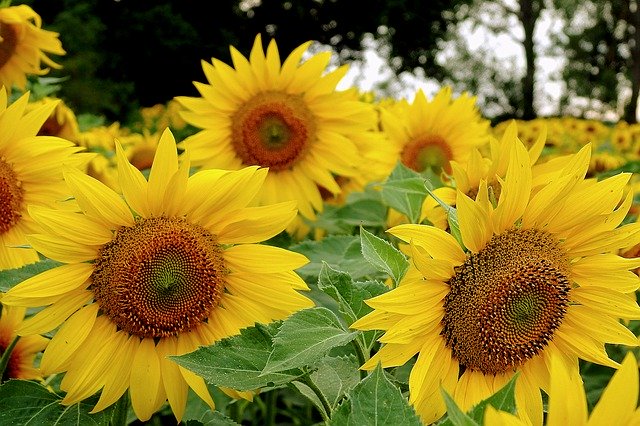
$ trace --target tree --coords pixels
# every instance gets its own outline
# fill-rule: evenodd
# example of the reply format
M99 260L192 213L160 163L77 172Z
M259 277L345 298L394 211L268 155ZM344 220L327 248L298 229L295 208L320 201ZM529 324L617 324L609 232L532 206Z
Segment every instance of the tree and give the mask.
M576 110L580 113L591 111L612 116L621 116L630 123L637 123L637 107L640 90L640 10L636 0L593 0L589 1L567 0L557 0L565 14L568 24L565 39L560 40L567 58L567 64L562 76L567 84L567 91L563 103L564 110ZM574 103L576 98L587 100L582 108Z
M471 0L433 0L427 3L419 0L301 0L297 1L279 0L218 0L214 2L191 0L66 0L59 2L31 0L30 4L42 17L47 28L58 31L68 54L61 61L65 69L56 75L70 76L69 82L64 84L61 96L80 111L106 114L111 119L121 119L138 107L166 101L177 95L194 95L193 80L204 81L200 61L215 57L229 63L229 45L234 45L243 53L248 53L256 33L263 33L263 39L276 38L280 51L286 54L304 41L315 40L334 47L342 63L360 56L362 38L368 33L390 46L391 62L397 72L424 66L430 76L442 76L441 68L434 62L439 42L445 37L449 24L456 19L456 9Z
M461 8L457 21L469 25L472 31L479 28L496 36L508 36L517 44L522 46L523 57L525 66L523 71L518 70L517 64L499 62L492 46L479 46L472 50L461 39L455 42L457 54L455 59L447 58L454 66L447 66L451 80L459 89L479 94L484 107L493 113L498 119L513 118L531 119L536 117L536 82L538 49L535 44L535 31L543 10L553 7L549 0L476 0L467 8ZM458 69L465 64L472 72Z

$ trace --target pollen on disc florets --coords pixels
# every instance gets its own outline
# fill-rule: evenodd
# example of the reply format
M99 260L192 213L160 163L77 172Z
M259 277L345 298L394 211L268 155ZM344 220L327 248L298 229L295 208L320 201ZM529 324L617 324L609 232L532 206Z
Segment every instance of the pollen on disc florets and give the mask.
M215 308L224 291L226 271L222 250L215 236L200 226L189 223L184 218L139 218L133 226L120 228L112 241L104 245L95 261L91 288L102 312L123 330L141 337L154 338L170 336L191 330L200 323L206 320L211 310Z
M24 194L24 190L21 183L11 165L0 158L0 235L8 231L15 226L22 216Z
M274 171L279 171L289 169L299 161L316 138L315 120L301 96L283 93L274 91L257 94L241 106L232 118L232 144L237 154L242 160L245 165L257 165L269 168Z
M562 322L569 302L570 283L568 279L568 263L565 252L554 237L549 233L533 229L512 229L492 238L483 249L468 256L465 262L455 269L455 274L449 281L450 290L445 298L442 334L453 355L462 367L487 374L496 374L515 369L542 351Z

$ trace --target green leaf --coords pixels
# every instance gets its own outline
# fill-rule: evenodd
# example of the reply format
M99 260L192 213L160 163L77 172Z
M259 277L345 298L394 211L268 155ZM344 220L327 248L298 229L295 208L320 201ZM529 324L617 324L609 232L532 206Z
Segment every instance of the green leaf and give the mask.
M441 393L442 393L447 410L447 414L448 418L443 422L442 421L441 426L448 426L452 425L457 426L481 426L482 422L478 423L472 418L463 412L458 406L455 401L445 390L441 389Z
M462 238L459 224L457 216L457 210L443 201L437 196L433 192L432 190L427 187L426 188L430 196L434 198L442 208L446 211L447 215L448 224L450 229L450 233L454 236L462 248L464 248L464 243Z
M348 273L333 269L330 265L323 263L318 279L318 287L323 291L334 299L338 303L339 309L351 323L373 310L363 301L379 295L390 289L383 283L376 281L355 282Z
M338 303L338 308L348 322L350 324L373 310L364 301L384 293L390 289L383 283L376 281L354 282L350 275L345 272L337 271L324 262L318 280L318 287L332 298ZM379 332L372 329L372 331L361 332L358 338L364 347L371 349Z
M318 365L317 370L310 374L310 378L320 390L330 404L332 408L335 408L345 395L360 382L359 363L354 355L349 356L333 357L325 357Z
M387 208L380 200L362 199L352 202L354 203L348 203L338 210L337 217L345 223L354 226L381 227L386 227L387 212Z
M329 422L329 426L352 426L385 425L421 426L421 422L413 409L397 387L392 384L386 377L382 369L379 365L372 373L349 392L345 400L333 414Z
M491 405L498 410L508 412L512 414L516 414L515 388L516 380L519 373L516 373L503 387L494 394L481 402L472 408L469 414L477 423L482 424L484 417L484 413L487 405Z
M208 347L202 347L193 352L179 356L171 357L175 362L202 377L206 381L215 385L228 387L238 390L252 390L264 387L278 387L290 382L303 374L301 370L280 371L268 374L262 374L273 348L272 338L276 335L280 322L275 322L268 325L257 324L253 327L242 329L239 335L225 338Z
M356 226L378 227L382 228L386 226L387 212L387 208L380 199L363 198L347 203L341 206L337 206L326 204L322 213L318 214L316 220L308 223L311 227L322 229L331 234L351 234Z
M294 313L283 322L278 332L273 339L273 348L262 374L266 375L312 365L324 357L335 347L342 346L354 339L358 332L348 332L335 314L327 308L321 307L307 309Z
M208 411L198 420L193 419L189 420L184 424L187 426L239 426L239 424L223 414L218 411Z
M19 268L0 271L0 292L5 292L16 285L27 279L47 270L61 265L61 263L50 259L45 259L38 262L24 266Z
M89 414L97 401L96 397L92 398L80 403L68 406L61 405L61 397L51 392L46 388L37 383L23 380L10 380L0 386L0 424L17 426L22 425L48 425L57 426L74 425L88 425L105 426L109 425L113 412L112 407L95 414Z
M478 426L483 424L486 407L489 405L500 411L508 412L512 414L516 414L515 389L515 385L518 373L511 378L507 384L491 396L483 400L476 405L466 414L458 407L456 403L447 392L441 389L447 408L448 419L442 423L442 426L447 426L451 425L460 426Z
M377 268L377 269L386 273L393 278L396 284L399 283L408 268L409 264L404 255L387 241L374 235L363 228L360 228L361 245L363 257Z
M398 162L396 166L386 181L382 184L382 196L384 203L407 216L412 223L418 223L420 217L422 205L427 193L425 186L426 179L421 175Z
M301 268L297 269L302 278L309 282L318 277L323 263L325 262L335 269L349 273L353 279L375 276L378 272L376 268L364 259L361 251L360 238L357 236L328 236L319 241L305 241L289 249L302 254L309 258L310 263Z

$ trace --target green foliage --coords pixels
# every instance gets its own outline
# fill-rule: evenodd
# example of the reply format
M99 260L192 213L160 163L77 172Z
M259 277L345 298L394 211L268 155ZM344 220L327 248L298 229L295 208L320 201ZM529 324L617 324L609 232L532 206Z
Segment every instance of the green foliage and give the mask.
M95 397L74 405L66 406L61 405L62 398L37 383L23 380L10 380L0 386L0 424L23 425L41 425L68 426L84 425L107 426L111 423L115 405L96 414L89 414L98 400Z
M360 231L362 251L363 257L372 264L379 270L386 273L393 278L394 282L398 284L407 270L409 265L407 260L401 252L387 241L374 235L361 227Z
M20 268L6 270L0 271L0 292L5 292L21 282L33 276L45 271L61 265L59 262L48 259L44 259L32 264L26 265Z
M356 332L348 332L345 327L334 313L323 307L317 307L300 311L293 314L283 322L273 340L273 349L261 374L266 375L298 368L302 368L313 364L325 356L335 347L345 345L356 337Z
M423 177L418 173L406 167L399 161L391 174L383 184L382 189L382 198L387 205L408 217L411 223L419 223L422 204L427 194L426 185L431 185L427 179Z
M308 282L312 282L316 280L324 262L334 269L347 272L354 279L360 279L378 275L375 267L364 259L361 248L361 239L357 236L328 236L319 241L307 240L290 247L290 249L299 253L303 254L309 258L311 262L296 271Z
M344 401L332 416L329 425L335 426L395 425L420 426L421 422L407 400L385 375L384 371L378 366L371 374L351 390Z
M442 426L479 426L483 424L485 410L487 406L491 406L498 410L514 414L516 413L515 392L515 385L518 373L511 378L509 382L494 394L474 406L468 413L464 413L457 405L451 396L446 391L441 390L447 409L448 419L441 423Z
M339 311L347 323L351 324L372 310L364 301L383 293L389 289L383 283L376 281L355 282L349 274L333 269L328 264L323 264L318 280L318 287L324 292L337 302ZM362 349L369 351L372 349L378 334L376 331L367 331L358 333L356 340Z
M273 338L277 333L280 323L275 322L268 325L257 324L253 327L243 329L239 335L223 339L208 347L202 347L193 352L180 356L172 357L178 364L196 373L210 383L220 386L229 387L241 391L280 386L290 382L304 374L301 370L295 369L267 374L262 374L273 348Z

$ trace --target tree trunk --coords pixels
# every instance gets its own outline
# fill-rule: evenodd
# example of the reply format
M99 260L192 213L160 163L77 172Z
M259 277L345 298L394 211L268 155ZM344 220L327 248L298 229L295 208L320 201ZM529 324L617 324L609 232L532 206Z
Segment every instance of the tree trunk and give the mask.
M624 119L629 123L637 123L637 113L638 99L640 92L640 7L636 7L633 9L629 7L630 23L635 30L633 34L634 43L631 50L631 68L630 66L631 73L630 77L632 90L631 98L625 109ZM627 2L629 6L631 6L631 2Z
M532 119L536 117L534 105L535 77L535 60L536 56L534 48L534 35L535 25L540 13L540 8L536 0L520 0L520 10L519 17L524 29L524 36L523 45L525 53L526 67L526 71L523 80L523 103L522 118L526 120Z

